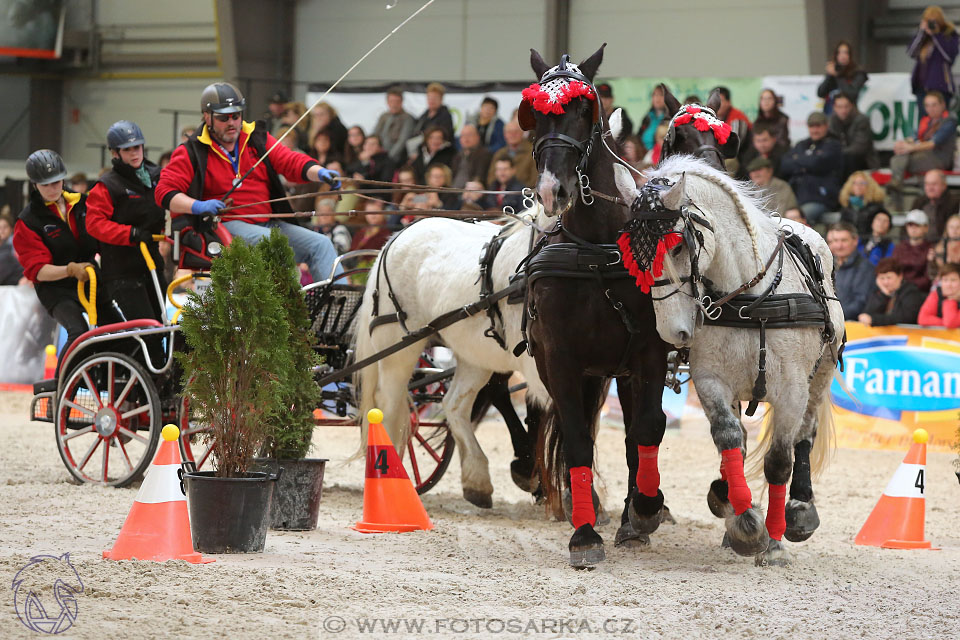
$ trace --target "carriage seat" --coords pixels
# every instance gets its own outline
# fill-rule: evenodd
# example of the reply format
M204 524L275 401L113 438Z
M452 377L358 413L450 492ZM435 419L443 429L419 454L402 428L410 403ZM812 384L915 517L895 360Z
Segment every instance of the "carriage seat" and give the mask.
M68 348L61 356L58 363L66 362L68 358L76 348L87 340L96 336L133 329L140 329L162 327L165 325L154 319L135 319L123 322L113 323L96 327L80 335Z

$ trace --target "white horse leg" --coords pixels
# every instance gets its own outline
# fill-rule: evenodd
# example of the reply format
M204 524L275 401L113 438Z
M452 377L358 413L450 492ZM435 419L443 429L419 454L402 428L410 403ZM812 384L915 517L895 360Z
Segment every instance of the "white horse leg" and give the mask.
M695 379L696 388L711 427L711 435L722 457L721 475L728 485L728 498L732 511L726 519L727 538L734 551L740 555L752 556L768 548L768 535L760 511L752 505L752 494L747 484L743 468L745 442L741 421L731 411L734 394L725 381L711 374Z
M458 363L457 369L443 400L444 413L460 454L462 491L465 499L480 508L491 508L493 488L490 478L487 459L476 438L471 420L471 411L478 392L485 386L493 372L465 363Z

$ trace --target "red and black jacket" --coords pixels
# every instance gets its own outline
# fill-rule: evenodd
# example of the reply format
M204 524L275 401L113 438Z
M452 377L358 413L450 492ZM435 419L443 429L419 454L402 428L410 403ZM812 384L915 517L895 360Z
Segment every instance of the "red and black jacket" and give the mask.
M44 265L66 266L70 262L93 262L97 251L97 241L87 233L85 225L86 207L86 195L63 191L68 210L65 221L58 212L56 204L45 203L37 190L31 189L29 202L20 214L14 230L14 247L26 277L34 283L37 296L47 310L51 311L56 304L66 298L77 299L77 279L69 277L53 281L36 281L37 274Z
M100 241L101 264L104 280L148 277L148 270L138 245L130 242L131 227L145 228L156 234L163 234L164 210L157 205L154 198L154 192L160 173L159 166L144 160L144 164L153 185L148 187L137 177L134 168L116 159L111 170L102 176L91 190L87 200L86 226L90 235ZM157 242L147 242L151 255L156 263L162 264Z

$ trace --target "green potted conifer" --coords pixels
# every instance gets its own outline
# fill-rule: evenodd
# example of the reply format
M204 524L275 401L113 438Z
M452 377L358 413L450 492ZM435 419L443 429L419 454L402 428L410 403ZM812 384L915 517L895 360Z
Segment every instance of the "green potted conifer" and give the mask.
M263 447L273 422L285 412L284 371L290 360L289 323L273 279L261 254L236 238L211 265L211 285L200 294L192 294L183 309L180 327L188 348L177 356L184 370L183 379L194 419L209 425L213 448L213 472L188 471L184 476L189 506L193 542L196 550L209 553L262 552L269 523L269 509L277 476L255 470L253 457Z

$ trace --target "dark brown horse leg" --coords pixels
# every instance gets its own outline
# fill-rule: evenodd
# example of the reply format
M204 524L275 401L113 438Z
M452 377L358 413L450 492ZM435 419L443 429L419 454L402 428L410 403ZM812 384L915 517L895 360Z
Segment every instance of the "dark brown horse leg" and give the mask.
M634 529L630 522L629 513L629 504L636 487L636 478L638 463L638 457L637 442L631 439L632 432L629 427L632 423L634 411L633 402L633 396L628 378L616 378L617 390L625 427L625 453L628 470L627 492L621 517L621 524L616 534L614 546L642 547L649 545L650 540L648 535L640 533Z
M660 476L658 466L658 454L666 426L666 417L662 409L662 397L666 363L665 358L647 357L640 370L644 374L631 377L631 390L638 406L630 426L632 440L636 443L638 462L635 491L630 504L629 515L631 524L637 532L649 534L656 530L662 520L664 497L660 487Z

